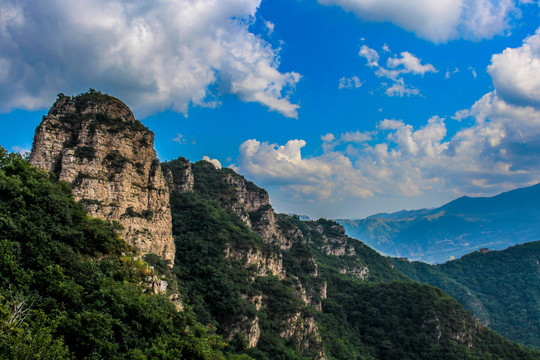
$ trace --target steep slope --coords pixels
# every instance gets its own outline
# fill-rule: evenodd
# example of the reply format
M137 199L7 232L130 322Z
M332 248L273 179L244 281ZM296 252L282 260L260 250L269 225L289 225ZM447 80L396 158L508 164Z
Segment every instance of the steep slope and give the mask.
M204 161L193 164L183 159L161 164L170 182L174 234L177 244L177 254L174 269L185 295L185 300L204 321L216 324L219 333L231 341L231 350L245 352L257 359L311 359L316 358L339 359L488 359L536 359L540 355L509 342L482 326L452 298L435 288L411 282L386 259L362 243L346 236L343 227L331 220L300 221L299 217L273 213L266 192L229 169L219 169Z
M122 236L131 244L137 247L144 253L154 253L169 261L173 261L175 252L171 229L171 220L168 189L153 148L154 134L134 118L129 108L118 99L93 91L73 97L60 94L57 100L36 130L30 161L32 165L54 173L59 180L70 183L76 199L94 216L109 220L115 220L124 226Z
M396 267L415 280L436 286L444 290L454 297L475 315L482 322L508 338L540 349L540 240L512 247L502 251L492 251L488 253L480 253L476 252L465 256L460 259L435 266L422 263L391 259Z
M18 155L9 155L0 146L0 358L5 359L192 359L239 359L238 355L228 357L224 352L225 342L209 327L201 325L189 310L179 311L166 295L153 293L154 271L116 234L116 227L109 222L89 217L81 205L75 202L69 185L52 180L45 172L32 167Z
M510 191L490 198L477 198L463 197L438 208L429 210L405 211L392 214L377 214L362 220L336 220L346 228L348 235L359 239L378 250L389 255L403 257L426 262L444 262L484 247L497 250L540 238L540 184L531 187Z
M171 203L173 218L173 231L177 245L177 254L173 270L177 275L187 302L200 317L203 322L213 323L221 334L231 341L231 347L237 351L248 349L248 353L259 358L314 359L326 359L318 329L314 321L312 305L319 308L324 284L315 279L308 290L294 277L288 275L283 263L282 248L290 247L290 241L300 233L283 229L277 225L277 220L268 202L268 194L229 169L215 169L213 164L202 161L191 165L185 158L162 164L164 172L171 181ZM311 274L316 277L316 263L309 261L305 264ZM187 185L183 182L192 178L194 185Z

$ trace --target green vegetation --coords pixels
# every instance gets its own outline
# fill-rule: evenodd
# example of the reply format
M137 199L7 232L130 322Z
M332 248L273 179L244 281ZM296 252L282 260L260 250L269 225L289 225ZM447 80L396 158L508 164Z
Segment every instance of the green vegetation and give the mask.
M77 95L72 98L75 102L75 106L78 111L86 108L92 104L102 104L115 105L123 107L127 107L124 103L118 99L110 95L101 93L101 91L97 91L94 89L90 88L86 93L82 93ZM66 95L60 94L58 96L59 98Z
M82 146L80 147L79 147L75 150L74 155L77 158L81 159L86 159L90 161L94 160L96 156L96 152L94 148L90 146Z
M330 220L301 221L295 216L277 215L278 225L284 234L297 234L298 228L302 233L302 238L292 242L291 248L285 251L266 243L244 225L233 209L239 198L238 190L231 184L244 178L227 169L216 169L205 161L191 165L195 180L194 191L170 196L177 251L174 269L182 292L201 320L216 326L218 333L225 335L235 334L231 343L231 351L244 351L256 359L313 359L322 348L330 359L537 359L540 355L516 344L507 341L488 329L482 327L455 300L436 288L415 283L393 267L390 261L360 242L347 237L339 225ZM281 256L287 277L283 280L269 274L261 275L255 265L246 264L241 255L257 252ZM314 315L323 343L296 335L289 339L279 335L288 327L294 313L308 320ZM247 341L236 329L247 332L246 325L255 319L259 319L261 335L256 348L246 349ZM177 181L188 167L185 158L161 164L165 171L170 170ZM340 272L365 267L370 269L366 281ZM249 216L255 225L270 207L265 206ZM295 292L300 283L312 303L306 305ZM259 311L251 300L262 295L262 306ZM322 297L321 288L327 284L326 298ZM312 305L322 303L322 311L317 311ZM246 184L249 191L265 191L256 189Z
M108 131L112 133L117 134L127 130L141 132L149 132L148 128L146 128L139 120L130 121L117 117L112 117L107 114L103 113L97 113L95 116L96 124L106 126Z
M143 218L149 221L152 220L155 211L147 209L141 211L143 212L140 213L136 212L133 207L128 207L125 212L122 216L133 217Z
M540 258L540 241L510 247L503 251L494 251L484 254L474 252L457 260L434 266L418 262L409 262L392 259L395 266L412 278L418 281L436 286L444 290L454 297L477 317L481 322L486 323L493 329L512 340L540 349L540 275L538 262Z
M114 117L102 112L98 112L94 115L90 114L83 114L82 111L91 106L97 106L99 110L104 105L110 105L115 106L120 109L124 109L129 113L129 108L123 102L116 98L91 89L88 92L79 94L71 98L63 94L58 94L58 100L68 99L74 103L76 111L64 114L60 117L65 129L76 129L80 128L83 121L90 120L90 132L95 133L97 126L105 126L110 133L117 134L126 131L143 132L150 135L150 130L138 120L123 119L118 117ZM146 146L150 143L145 135L140 141L141 145Z
M10 154L0 147L0 353L4 359L67 359L239 359L234 356L229 357L223 353L226 344L210 327L201 325L190 310L178 312L166 295L154 295L139 284L148 276L149 268L142 260L135 260L126 243L117 236L117 225L88 217L82 207L74 201L68 184L55 182L45 173L33 168L18 155Z
M103 164L107 166L108 168L112 170L113 173L117 173L121 172L124 168L126 164L130 162L129 159L119 153L118 151L114 150L107 154L103 160Z
M285 220L301 229L309 244L297 245L315 256L319 266L320 276L327 284L327 298L323 302L322 312L315 313L328 355L336 359L485 359L493 356L498 359L537 358L538 355L499 337L488 329L480 328L472 317L453 299L438 289L413 283L398 271L392 268L389 261L362 243L346 237L335 222L323 219L316 221L301 221L296 217L283 216ZM338 244L347 244L354 247L356 255L333 256L320 249L332 249L332 241L334 250ZM352 269L366 266L369 270L369 277L365 280L341 274L338 269ZM305 283L309 278L285 256L284 263L288 263L287 270L295 273ZM291 251L299 251L293 247ZM468 345L474 346L469 350Z
M231 342L231 350L245 352L258 359L312 359L314 349L307 349L300 354L295 339L288 340L278 336L283 327L282 323L298 312L311 313L306 305L296 297L290 283L285 282L270 274L257 276L255 265L245 264L243 260L234 256L252 252L259 252L264 256L280 253L280 248L267 244L242 223L241 218L226 210L227 206L237 199L237 193L234 187L225 180L231 175L238 176L228 169L215 169L213 165L203 162L193 163L193 172L195 176L195 191L171 196L171 206L176 247L176 254L174 270L178 278L182 293L186 295L186 300L193 308L201 322L215 324L218 332L224 335L234 333L236 328L251 323L257 316L261 331L261 337L257 348L247 349L247 339L241 334L236 335ZM186 168L186 162L181 159L161 164L165 171L169 170L174 174L181 174ZM268 300L259 311L247 298L261 296Z

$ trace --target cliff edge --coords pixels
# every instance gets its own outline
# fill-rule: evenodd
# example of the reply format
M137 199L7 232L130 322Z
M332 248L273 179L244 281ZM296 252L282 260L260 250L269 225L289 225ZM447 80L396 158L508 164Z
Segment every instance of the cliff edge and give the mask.
M175 247L171 229L171 215L169 201L169 190L153 147L154 134L134 117L130 109L122 102L114 97L91 90L86 93L71 97L60 94L57 100L36 130L29 162L34 166L54 173L60 181L66 181L72 185L74 196L88 211L91 216L117 221L124 227L121 234L128 243L136 247L143 253L153 253L169 261L172 266L175 254Z

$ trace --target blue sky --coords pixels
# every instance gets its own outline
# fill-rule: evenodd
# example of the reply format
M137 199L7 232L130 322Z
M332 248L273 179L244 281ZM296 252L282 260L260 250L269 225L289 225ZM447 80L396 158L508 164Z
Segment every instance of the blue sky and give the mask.
M206 156L234 169L269 190L273 206L279 211L334 218L363 217L377 212L437 206L463 195L484 196L540 182L540 10L539 1L485 0L421 0L410 2L395 0L242 0L79 1L53 0L46 2L4 0L0 4L0 145L12 151L30 150L34 129L60 92L72 95L94 88L122 99L156 135L156 151L163 161L183 156L195 162Z

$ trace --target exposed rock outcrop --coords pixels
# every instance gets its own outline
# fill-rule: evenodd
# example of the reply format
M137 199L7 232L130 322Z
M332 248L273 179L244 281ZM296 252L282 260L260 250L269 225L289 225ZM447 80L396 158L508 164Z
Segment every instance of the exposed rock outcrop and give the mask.
M366 265L361 267L349 268L345 268L339 269L339 273L357 277L362 280L366 280L369 276L369 269Z
M32 165L55 173L58 179L72 184L74 196L88 211L90 215L109 220L116 220L124 227L122 235L126 241L140 249L142 253L153 253L172 263L175 255L175 248L171 230L171 216L169 204L169 190L153 148L154 134L138 121L127 106L119 100L110 96L93 91L72 98L61 94L55 103L36 130L30 161Z
M287 319L283 325L283 330L281 331L280 336L287 339L295 339L300 353L312 353L315 360L325 360L327 357L323 349L322 340L318 327L312 315L300 312Z
M278 277L281 281L286 277L286 273L283 267L282 258L277 254L273 253L265 255L260 251L256 249L252 249L241 251L237 249L231 249L229 248L226 253L225 256L241 261L246 267L252 265L256 267L255 276L265 276L269 273Z
M293 242L297 241L301 241L302 236L300 231L293 227L288 227L284 228L278 224L278 219L270 203L269 197L268 193L251 182L236 174L228 174L223 180L235 189L236 196L235 201L231 201L228 205L229 210L239 216L245 224L249 227L267 243L279 246L283 250L289 250Z
M191 163L186 159L181 157L173 161L178 165L172 168L168 168L165 172L165 177L168 184L169 188L171 194L181 194L186 192L193 191L194 185L194 178L193 173L191 167Z

